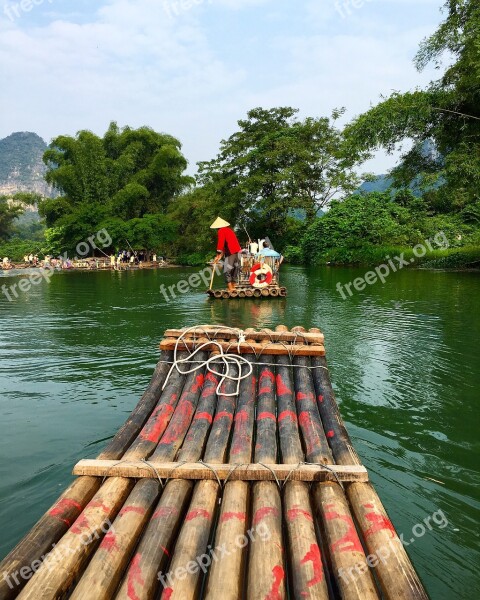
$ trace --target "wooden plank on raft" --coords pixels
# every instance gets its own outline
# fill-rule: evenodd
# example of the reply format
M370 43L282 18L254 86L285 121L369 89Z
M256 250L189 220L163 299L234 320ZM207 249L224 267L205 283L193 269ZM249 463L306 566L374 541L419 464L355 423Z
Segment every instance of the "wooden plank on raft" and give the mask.
M275 481L275 476L280 481L286 480L312 482L338 480L348 482L367 482L369 478L366 468L360 465L333 465L301 464L297 466L290 464L256 464L240 465L234 469L235 465L229 464L221 464L187 463L175 462L171 463L135 461L113 461L105 460L85 459L78 462L73 469L73 475L86 475L98 477L158 478L198 480L259 481Z
M295 342L302 338L305 343L324 345L324 334L320 332L302 332L276 331L265 329L257 331L249 329L248 336L251 340L258 341L263 341L265 340L273 342L279 341L286 342ZM219 327L208 326L204 327L198 327L190 329L169 329L165 331L164 338L178 338L183 335L188 331L187 337L199 336L206 337L210 339L225 338L227 329ZM233 328L228 330L229 336L236 331L242 330Z
M217 343L225 353L240 354L259 354L280 355L303 356L325 356L325 350L324 346L319 344L313 345L300 345L276 343L271 343L267 345L256 343L237 342L235 339L229 342L219 341L205 345L204 350L209 351L218 350ZM188 339L182 339L178 345L178 350L192 350L198 347L200 342ZM176 339L167 338L162 341L160 345L160 350L174 350L177 343Z

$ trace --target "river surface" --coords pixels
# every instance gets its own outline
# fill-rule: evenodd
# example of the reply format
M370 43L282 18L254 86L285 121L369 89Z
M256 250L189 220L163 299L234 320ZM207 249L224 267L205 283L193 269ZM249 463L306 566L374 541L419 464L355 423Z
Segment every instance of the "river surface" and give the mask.
M98 454L132 410L147 385L158 357L158 344L166 328L200 324L224 324L241 327L273 328L277 325L320 327L326 336L327 356L340 408L355 445L397 529L409 545L407 550L433 600L478 600L480 555L478 526L479 504L480 273L410 270L392 274L385 284L372 285L344 300L335 288L365 274L364 269L285 267L282 282L290 290L287 300L210 300L198 290L168 303L160 292L160 284L174 285L186 272L178 268L125 272L59 273L9 301L0 293L0 559L5 555L47 509L71 480L71 466L80 459ZM8 286L26 276L1 276L0 283ZM431 531L423 525L430 516Z

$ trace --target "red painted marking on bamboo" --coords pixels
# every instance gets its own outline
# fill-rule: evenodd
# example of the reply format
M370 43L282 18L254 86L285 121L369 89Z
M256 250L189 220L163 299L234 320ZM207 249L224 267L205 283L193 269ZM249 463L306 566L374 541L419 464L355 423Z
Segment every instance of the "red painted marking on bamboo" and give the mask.
M270 507L266 506L266 507L259 508L256 512L253 519L253 524L255 525L260 521L270 516L274 517L278 517L279 513L278 509L274 507Z
M261 374L259 381L260 388L259 390L259 394L267 394L272 392L274 383L275 381L275 377L271 370L264 370Z
M306 446L306 454L310 455L320 443L318 434L315 427L315 424L312 419L311 413L305 411L299 414L298 420L303 432L304 437Z
M69 498L65 498L58 501L54 506L48 513L48 515L56 519L65 523L69 527L72 525L71 520L66 518L65 514L73 509L77 509L78 511L82 511L83 507L77 502Z
M228 419L233 421L233 416L232 414L225 411L222 411L216 415L214 421L216 422L222 418L228 418Z
M207 420L210 424L213 422L213 418L212 415L206 412L200 412L202 413L197 413L194 419L197 420Z
M207 510L203 509L193 509L186 515L185 519L186 521L190 521L199 517L205 518L208 519L210 518L210 514Z
M82 514L77 518L72 527L70 531L75 534L81 534L87 528L89 528L89 523L88 518L85 512L89 509L101 508L103 512L107 513L110 512L109 507L104 504L100 501L92 500L87 506Z
M232 441L231 454L234 455L243 452L245 448L250 446L250 440L251 436L249 432L249 427L250 415L248 411L244 410L240 410L234 417L235 425L234 436Z
M137 553L132 560L128 571L127 582L127 595L130 600L139 600L139 597L136 592L135 588L137 587L141 589L144 587L145 583L142 573L140 563L141 563L142 555L139 553Z
M329 430L326 435L328 439L329 438L333 438L335 436L335 432L333 430Z
M165 600L170 600L173 593L173 589L171 588L165 588L164 592L162 596L162 599L165 598Z
M214 374L209 372L206 376L204 380L204 387L201 395L203 399L211 396L215 395L219 380L217 378Z
M332 504L324 506L325 512L325 518L328 520L333 520L337 519L343 521L347 526L347 530L344 536L331 544L332 552L345 552L354 551L363 553L363 549L359 539L351 516L346 514L340 514L334 510L330 510L335 506Z
M242 512L226 512L221 515L220 522L221 523L232 520L233 519L237 519L241 521L246 521L246 513Z
M322 395L318 395L318 401L321 403L325 402L324 401L324 396Z
M372 535L381 531L389 531L391 538L394 538L396 534L395 528L389 518L384 515L379 513L372 512L365 514L365 518L372 523L372 526L364 532L365 540Z
M375 508L374 504L370 503L366 504L364 504L364 508L374 510L372 509L376 509Z
M160 441L160 445L170 445L182 437L184 433L187 429L191 421L194 409L193 405L188 401L184 400L179 403L171 422L165 433Z
M134 513L139 514L143 516L146 512L146 510L144 507L136 506L124 506L120 511L118 516L122 516L129 513Z
M299 391L298 391L296 395L296 400L300 402L301 401L308 401L313 403L315 401L313 393L310 392L306 393Z
M164 547L161 544L160 547L163 551L165 555L169 558L170 558L170 554L168 550Z
M308 520L313 522L313 518L310 512L301 508L297 506L296 506L291 509L287 511L287 518L290 522L291 521L301 516L302 516Z
M324 575L323 567L320 549L317 544L312 544L309 551L302 560L300 564L305 564L311 561L313 568L314 573L312 579L307 582L307 586L310 588L319 583L322 582Z
M117 551L119 548L117 544L116 534L111 530L106 534L101 543L100 548L108 552Z
M193 386L192 387L192 393L196 393L197 392L203 387L205 380L204 374L200 374L196 376L196 380Z
M276 417L273 413L267 412L262 412L257 416L257 420L271 419L272 420L275 422L276 422Z
M153 443L157 443L164 432L167 426L174 409L170 404L162 404L161 406L157 407L147 423L142 430L140 434L140 438L145 441L148 441ZM176 398L176 393L171 396Z
M280 422L287 418L290 418L293 422L297 422L297 415L295 412L291 411L284 411L279 415L278 420Z
M165 506L167 507L162 507L158 508L155 512L152 517L152 519L163 518L170 518L170 517L178 515L179 510L175 507L171 507Z
M290 394L291 395L292 394L292 390L286 385L281 376L282 375L277 375L276 379L277 393L278 396Z
M281 591L282 584L285 578L285 573L283 568L279 564L273 568L272 572L274 581L273 582L270 592L265 596L265 600L281 600L282 596Z

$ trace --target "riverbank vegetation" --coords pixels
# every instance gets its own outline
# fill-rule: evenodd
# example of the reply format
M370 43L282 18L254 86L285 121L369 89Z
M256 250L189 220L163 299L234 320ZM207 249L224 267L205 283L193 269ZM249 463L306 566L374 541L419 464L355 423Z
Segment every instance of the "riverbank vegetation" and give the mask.
M297 109L286 107L252 109L238 124L238 130L221 144L216 158L199 163L196 178L187 175L187 162L176 137L147 128L120 128L113 122L102 138L88 131L55 138L43 157L48 169L45 179L59 192L57 197L43 200L38 207L46 227L41 249L47 254L74 253L76 245L101 229L106 229L113 241L110 252L127 246L168 255L183 264L203 264L214 252L214 235L208 226L219 215L233 223L244 240L268 234L277 249L291 261L300 263L371 264L384 260L387 254L406 252L442 231L447 238L449 250L439 250L422 259L424 265L450 267L478 265L480 242L480 5L475 0L447 0L444 7L445 18L436 32L423 42L415 59L418 70L433 62L444 74L425 89L405 93L395 92L343 127L340 123L345 109L335 110L329 117L299 119ZM375 177L360 172L363 163L377 151L395 152L402 143L409 147L390 174L392 185L387 191L359 192L361 182ZM0 243L14 236L15 209L0 200ZM0 245L0 252L17 260L26 244L18 235L8 246ZM451 61L444 68L442 60Z

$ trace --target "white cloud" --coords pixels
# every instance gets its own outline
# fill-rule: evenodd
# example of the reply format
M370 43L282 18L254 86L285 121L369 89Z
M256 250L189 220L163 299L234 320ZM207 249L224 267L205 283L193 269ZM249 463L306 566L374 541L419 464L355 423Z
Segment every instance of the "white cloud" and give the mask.
M295 18L303 21L302 32L277 30L275 25L257 30L248 57L244 47L227 47L229 34L221 29L221 19L226 10L236 10L248 28L249 9L264 5L264 16L274 15L273 23L289 14L282 0L215 0L198 3L177 17L168 17L163 0L107 0L91 18L80 22L72 15L56 18L42 27L0 19L0 58L3 80L9 83L0 89L0 104L4 118L0 123L0 138L18 129L35 131L46 138L87 128L102 134L111 120L134 126L145 124L180 137L190 162L209 159L217 153L219 140L231 134L239 120L251 107L289 105L300 107L303 115L326 115L335 106L348 105L350 117L364 110L383 93L425 84L429 75L415 73L411 60L419 41L432 30L425 27L400 27L371 16L366 9L358 10L347 27L339 26L333 2L305 2L295 13Z

